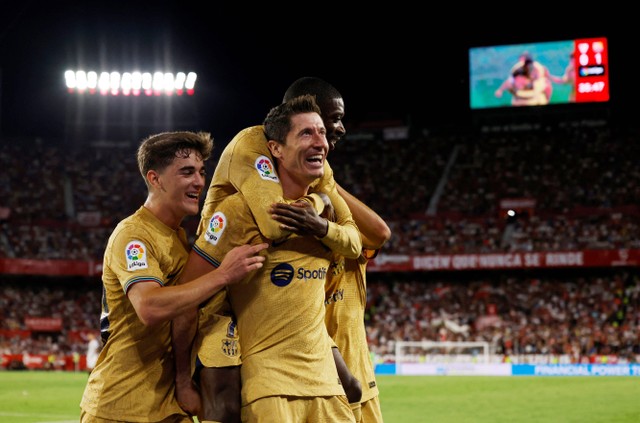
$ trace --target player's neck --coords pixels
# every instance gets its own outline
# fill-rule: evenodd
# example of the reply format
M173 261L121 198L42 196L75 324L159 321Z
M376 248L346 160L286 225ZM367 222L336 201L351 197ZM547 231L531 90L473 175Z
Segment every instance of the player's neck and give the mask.
M284 172L279 175L281 182L283 190L283 194L285 198L292 199L297 199L302 197L308 194L309 189L310 185L307 181L301 181L293 177L289 173Z

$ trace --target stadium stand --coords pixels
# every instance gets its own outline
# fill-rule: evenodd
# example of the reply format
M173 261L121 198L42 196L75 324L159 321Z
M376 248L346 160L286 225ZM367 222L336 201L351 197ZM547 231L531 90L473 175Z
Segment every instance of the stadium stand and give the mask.
M352 131L329 158L337 180L386 219L394 235L370 267L366 324L371 348L378 362L393 361L395 341L488 341L495 359L516 362L637 362L640 355L640 281L637 270L640 258L640 173L637 168L640 132L609 125L579 125L566 122L525 131L476 131L472 133L436 133L410 128L408 138L390 139L380 130ZM113 225L141 204L145 190L134 163L132 149L121 146L83 146L82 150L30 142L0 144L0 199L0 271L3 279L0 300L0 340L4 367L39 366L78 368L71 356L84 353L86 333L97 330L101 292L99 276L103 249ZM415 263L453 262L447 270L421 267ZM198 217L186 221L192 236ZM47 357L38 363L25 357ZM552 260L567 260L557 267Z

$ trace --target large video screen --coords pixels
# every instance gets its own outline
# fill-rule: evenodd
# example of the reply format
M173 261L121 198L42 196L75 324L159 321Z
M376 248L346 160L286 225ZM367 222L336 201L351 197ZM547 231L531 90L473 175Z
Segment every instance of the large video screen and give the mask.
M471 110L490 108L520 106L539 106L555 104L595 102L609 102L609 72L607 39L603 37L558 41L469 48L470 106Z

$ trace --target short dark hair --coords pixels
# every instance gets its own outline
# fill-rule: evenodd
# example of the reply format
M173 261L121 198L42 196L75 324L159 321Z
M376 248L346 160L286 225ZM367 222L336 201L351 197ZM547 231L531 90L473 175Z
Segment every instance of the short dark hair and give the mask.
M290 101L293 98L305 95L314 95L316 102L321 108L333 100L343 98L341 94L334 86L322 79L317 77L302 77L293 82L286 91L282 102Z
M177 132L164 132L149 136L142 141L137 151L137 159L139 170L146 183L146 175L149 170L154 170L161 171L171 164L178 157L188 157L192 150L204 161L210 158L213 147L213 139L209 133L205 132L175 131Z
M284 144L287 136L291 128L291 117L303 113L316 113L321 116L321 111L312 95L302 95L291 99L274 107L270 110L263 123L266 136L268 140L274 140L280 143Z

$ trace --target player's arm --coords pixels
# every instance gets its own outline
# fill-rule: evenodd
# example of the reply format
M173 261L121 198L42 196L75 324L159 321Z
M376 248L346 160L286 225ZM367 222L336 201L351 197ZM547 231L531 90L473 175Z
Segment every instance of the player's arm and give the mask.
M282 187L275 172L275 167L262 126L256 126L243 131L239 135L229 161L228 177L233 186L245 197L261 233L266 237L273 240L288 236L291 232L290 228L273 219L270 205L287 203L283 196ZM350 258L355 258L360 254L362 243L357 227L346 204L337 192L333 178L333 172L326 161L324 176L316 183L327 192L336 210L337 222L324 223L324 232L317 228L305 228L313 232L322 242L334 251ZM323 210L323 203L316 193L301 199L312 206L318 216Z
M192 415L200 415L201 409L201 397L193 382L191 364L191 352L198 325L198 312L196 307L186 311L172 321L172 345L174 353L175 369L176 397L181 408ZM180 280L178 284L185 284L211 271L213 266L192 250Z
M258 253L269 246L265 243L253 246L246 245L237 247L229 253L219 267L191 281L188 286L181 284L170 286L164 286L162 280L156 276L140 275L139 277L130 274L124 288L139 318L145 325L150 326L171 320L195 308L203 301L226 286L241 280L251 271L261 268L265 258ZM125 251L123 247L120 251Z
M359 229L355 221L351 211L344 198L339 194L335 180L333 176L333 171L327 161L325 161L324 172L324 176L314 188L315 191L327 193L328 197L335 212L336 221L329 219L327 234L319 239L333 251L348 258L358 258L362 249L362 241Z
M299 235L307 235L314 236L333 251L348 258L358 258L362 249L362 241L357 227L353 221L344 225L340 225L318 214L316 210L309 204L303 201L297 201L291 204L283 203L273 203L270 210L274 220L278 221L284 229ZM328 200L330 198L326 195L322 197Z
M290 232L282 227L278 222L272 219L269 210L271 204L287 202L283 196L283 192L267 142L262 126L256 126L246 129L237 135L228 159L228 179L235 189L243 194L255 219L260 231L266 238L274 240L288 236ZM315 207L318 213L322 212L320 200L310 195L306 200Z
M360 381L355 377L353 375L348 368L337 346L333 345L332 351L338 374L346 394L349 403L355 403L360 401L362 397L362 387Z
M363 247L367 249L376 250L382 247L391 237L391 231L387 224L378 214L357 198L336 183L337 191L345 201L351 211L353 217L362 236Z

